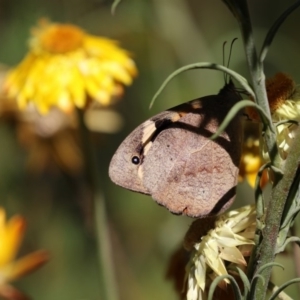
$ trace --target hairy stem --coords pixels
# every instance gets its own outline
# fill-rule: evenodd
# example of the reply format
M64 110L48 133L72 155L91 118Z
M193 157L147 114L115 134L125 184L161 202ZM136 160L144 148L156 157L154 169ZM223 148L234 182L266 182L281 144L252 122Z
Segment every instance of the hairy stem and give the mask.
M284 177L281 179L280 173L274 173L274 178L273 187L266 212L258 222L257 242L259 243L255 248L252 254L251 265L249 265L248 272L250 279L260 267L266 264L274 261L275 257L277 236L280 228L282 215L285 205L289 190L296 172L297 166L294 157L287 160L284 170ZM251 22L247 2L246 0L223 0L232 12L239 23L244 45L247 62L254 90L256 97L256 101L266 114L271 120L271 115L269 107L265 85L265 77L262 62L258 57L253 35ZM269 154L272 166L282 171L282 162L280 158L276 141L275 126L265 124L264 138ZM254 298L258 300L264 300L271 274L271 267L265 269L262 273L264 280L258 280L254 288ZM264 228L261 227L265 224Z
M300 155L300 143L298 142L300 138L300 126L295 133L295 140L290 149L290 153L285 163L283 170L283 178L273 187L270 200L268 206L265 221L265 227L262 232L263 239L259 247L260 251L258 258L260 262L257 267L259 267L269 262L274 261L277 244L278 232L280 228L282 213L289 195L290 190L298 168ZM254 299L264 299L262 296L266 293L266 286L259 281L256 288L256 293L258 297ZM267 282L269 281L271 274L272 268L268 268L261 272Z

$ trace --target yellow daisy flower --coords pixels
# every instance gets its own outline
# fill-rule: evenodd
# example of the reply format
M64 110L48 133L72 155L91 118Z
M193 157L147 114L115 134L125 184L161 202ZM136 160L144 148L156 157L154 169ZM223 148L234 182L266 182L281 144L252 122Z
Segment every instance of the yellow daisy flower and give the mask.
M10 285L9 283L23 276L44 264L48 259L48 254L44 251L37 251L25 256L21 259L15 260L18 251L23 238L24 232L26 227L24 218L20 216L13 216L10 220L6 221L6 215L4 209L0 207L0 298L2 297L6 299L26 299L20 297L21 293Z
M30 51L19 65L9 73L4 85L4 89L10 97L16 98L20 108L24 108L32 101L41 113L47 113L52 106L56 106L65 111L71 111L74 107L85 108L92 99L103 105L109 105L113 97L122 95L124 85L130 85L137 72L134 62L128 55L126 51L118 47L116 42L106 38L102 38L85 33L82 29L74 25L68 24L50 23L46 21L41 21L38 27L33 29L30 41Z
M206 235L193 245L193 252L191 255L190 260L187 266L187 300L196 300L205 299L208 286L215 277L228 274L226 266L226 262L230 262L235 265L238 265L241 269L247 265L245 257L250 255L254 241L256 213L254 206L246 206L235 210L234 210L219 216L214 219L214 228L209 230ZM195 239L195 230L201 226L201 222L206 227L207 219L198 219L195 222L199 224L192 225L186 237L187 244L191 246L191 237ZM223 283L228 284L229 282L226 278ZM208 219L211 227L211 219Z

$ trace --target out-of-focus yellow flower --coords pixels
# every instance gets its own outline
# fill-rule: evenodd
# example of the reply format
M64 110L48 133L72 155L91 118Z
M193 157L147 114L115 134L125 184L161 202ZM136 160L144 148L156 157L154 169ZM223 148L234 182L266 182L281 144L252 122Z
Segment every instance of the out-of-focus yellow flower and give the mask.
M0 206L0 297L11 300L20 299L26 299L26 297L20 292L10 285L11 282L31 272L45 263L48 259L48 255L46 251L37 251L16 260L16 256L23 238L25 227L26 227L24 218L20 216L14 216L6 222L6 215L4 209Z
M72 113L66 114L57 108L51 109L47 115L41 116L37 111L33 104L29 105L25 110L19 110L16 102L0 94L0 118L12 126L20 144L28 152L27 161L27 166L29 171L38 174L48 171L55 171L59 169L71 175L81 173L83 165L82 157L78 143L76 113Z
M246 206L239 209L231 211L217 217L213 221L214 227L199 241L194 244L192 253L187 268L187 300L196 300L205 299L207 290L212 280L218 276L228 274L225 262L230 262L244 269L247 264L245 258L250 255L254 242L256 212L254 206ZM198 232L197 228L201 227L202 223L206 227L207 219L199 219L195 221L197 224L192 226L187 234L188 245L191 245L191 236L196 236L194 231ZM222 282L225 286L230 282L226 279ZM208 219L210 227L212 226L212 219Z
M78 27L70 24L49 23L43 19L38 27L33 29L30 41L30 51L19 65L9 73L3 88L9 97L16 98L20 108L24 108L32 101L41 113L47 113L50 107L56 106L66 112L71 110L75 107L85 108L93 99L103 105L107 105L111 103L113 97L122 95L124 85L130 85L137 72L134 62L128 55L126 51L118 47L116 42L106 38L102 38L88 34Z
M256 181L257 174L260 168L264 163L264 162L261 156L260 144L258 138L248 137L244 143L242 155L240 164L239 173L239 182L246 180L253 189ZM266 172L263 172L260 183L260 187L264 187L268 181L268 177Z
M76 111L67 114L56 108L52 108L47 115L40 115L32 103L28 105L26 109L22 110L19 109L16 101L12 101L6 96L0 93L0 116L1 120L12 126L19 142L24 149L28 152L27 165L29 170L35 173L39 174L46 171L56 171L57 168L69 174L73 175L82 172L83 164L82 156L78 142L78 123ZM109 134L119 131L122 126L122 119L120 115L111 108L104 108L95 101L88 109L84 111L84 120L88 129L94 132ZM0 87L7 73L7 67L0 65Z

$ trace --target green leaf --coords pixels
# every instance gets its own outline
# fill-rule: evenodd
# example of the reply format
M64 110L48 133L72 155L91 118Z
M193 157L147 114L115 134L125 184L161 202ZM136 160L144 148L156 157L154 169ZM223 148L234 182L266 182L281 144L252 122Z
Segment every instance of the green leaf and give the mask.
M114 0L113 5L112 3L111 11L112 15L114 15L116 10L117 6L120 4L121 0Z
M257 219L260 219L264 214L264 207L263 194L262 190L260 186L260 181L264 170L270 167L270 163L267 163L260 167L259 171L258 171L255 183L255 195L256 205ZM258 227L259 230L263 229Z
M278 234L276 246L276 253L283 251L288 243L287 236L289 235L290 229L293 225L295 219L300 210L300 169L298 168L292 184L288 192L287 200L285 204L285 208L282 215L280 230ZM295 154L290 152L289 156ZM297 159L297 156L294 157ZM297 161L297 165L299 164Z
M263 285L265 284L265 279L262 275L258 274L257 274L254 276L253 277L251 281L250 295L249 299L253 299L253 297L255 290L255 286L257 282L260 279L261 280Z
M283 244L279 247L277 248L275 253L277 254L282 252L286 249L285 248L289 243L294 242L298 244L298 246L300 242L300 238L296 236L292 236L292 237L287 238Z
M282 268L283 269L285 268L280 264L273 262L269 262L271 263L268 263L259 268L256 273L253 277L251 282L250 297L249 299L252 299L254 295L256 288L256 284L259 278L260 279L262 280L262 285L265 285L265 278L259 273L261 273L266 269L270 267L277 266Z
M276 123L275 124L276 128L277 127L281 125L283 125L289 123L297 125L299 125L299 122L295 120L282 120L284 121L280 121Z
M245 0L223 0L223 1L227 6L230 10L236 19L240 22L245 22L245 18L246 20L249 16L247 6L247 1Z
M244 298L245 300L247 295L250 290L250 284L249 280L247 276L240 268L236 267L236 268L238 271L240 277L243 283L244 287Z
M271 296L269 299L270 300L275 300L278 295L287 287L292 284L300 282L300 278L297 278L290 280L285 283L279 287L278 288Z
M285 20L293 11L297 9L300 4L300 1L296 1L295 3L291 5L288 9L281 14L281 15L275 22L271 27L266 36L262 47L261 52L259 57L260 63L263 63L264 59L265 59L270 46L272 42L274 37L276 34L278 30Z
M159 89L155 94L150 103L149 107L150 109L153 105L156 99L161 93L169 82L176 76L183 72L190 70L197 69L211 69L218 70L224 72L229 75L237 81L254 100L256 98L254 92L248 83L246 79L236 72L224 66L208 62L199 62L201 63L196 63L187 65L178 69L168 76Z
M299 212L300 211L300 207L297 207L293 209L294 210L289 211L288 215L286 216L282 225L281 228L289 227L290 229L290 224L289 224L295 217Z
M272 125L272 122L265 113L260 106L257 105L257 104L250 100L241 100L232 107L221 124L218 129L211 137L211 139L214 139L218 137L225 129L237 113L241 110L246 107L255 107L258 111L261 117L264 121L264 124L268 124L269 127L272 128L271 123Z
M227 278L231 283L232 284L231 286L234 292L235 298L236 299L243 299L242 296L240 289L236 281L233 276L227 274L227 275L218 276L218 277L214 279L210 287L208 296L208 300L212 300L213 299L213 295L216 288L220 281L221 281Z
M276 266L282 268L284 271L284 269L283 265L279 264L280 263L271 262L269 263L268 263L264 265L257 270L257 274L261 273L267 268Z
M281 229L287 226L287 222L291 222L291 217L293 217L298 213L298 209L300 206L300 170L298 169L295 177L291 187L289 191L288 199L283 213Z

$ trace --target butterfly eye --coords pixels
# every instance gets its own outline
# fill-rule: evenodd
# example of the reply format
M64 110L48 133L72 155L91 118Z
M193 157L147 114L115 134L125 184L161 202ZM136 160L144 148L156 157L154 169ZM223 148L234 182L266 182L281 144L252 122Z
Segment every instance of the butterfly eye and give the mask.
M131 160L133 164L137 165L140 164L140 158L137 156L133 156Z

